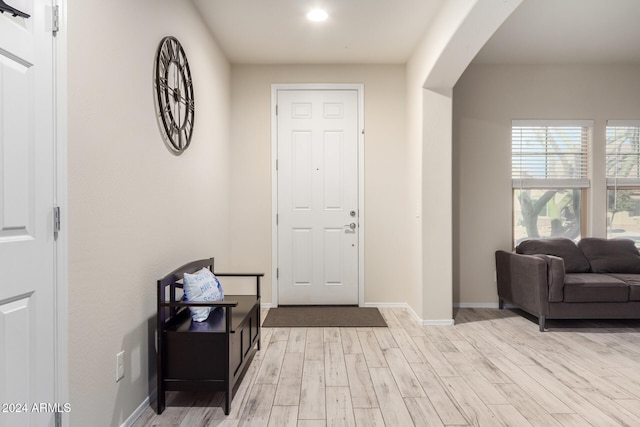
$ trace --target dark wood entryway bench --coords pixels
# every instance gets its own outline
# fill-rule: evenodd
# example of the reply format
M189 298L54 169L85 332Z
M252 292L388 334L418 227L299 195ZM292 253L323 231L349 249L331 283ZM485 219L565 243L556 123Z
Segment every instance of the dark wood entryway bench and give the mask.
M159 415L165 410L165 391L223 391L225 395L224 412L228 416L233 395L256 352L260 349L260 280L264 273L214 273L214 257L188 263L170 273L158 281L157 316L157 411ZM219 277L255 278L255 293L248 295L227 294L232 287L223 282L223 288L225 292L224 301L199 302L183 301L182 296L182 281L184 273L192 274L205 267ZM210 306L212 310L208 318L203 322L192 321L189 306Z

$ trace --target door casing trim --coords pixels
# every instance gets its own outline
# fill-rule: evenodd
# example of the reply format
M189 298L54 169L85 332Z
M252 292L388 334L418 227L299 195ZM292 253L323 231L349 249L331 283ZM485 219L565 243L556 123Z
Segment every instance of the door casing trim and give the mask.
M294 84L271 84L271 149L272 225L272 270L271 274L272 294L272 307L278 307L278 286L277 269L279 264L278 255L278 225L276 221L278 210L278 188L276 164L278 156L277 148L278 144L277 133L277 118L276 111L278 90L353 90L357 91L358 123L358 207L359 214L358 219L359 223L358 246L358 305L362 307L365 303L364 296L364 275L365 271L364 266L365 219L364 202L364 112L364 84L320 83L296 83Z
M57 403L70 403L69 381L68 348L69 337L68 328L69 304L68 298L69 282L68 267L69 263L68 246L68 165L67 161L68 145L68 70L67 66L68 56L68 39L67 0L53 0L52 4L59 7L59 28L57 33L54 37L54 91L55 155L56 181L54 189L55 204L61 208L61 227L55 246L55 314L56 318L55 357L55 377L56 387L55 394ZM61 418L62 426L70 426L69 415L63 414Z

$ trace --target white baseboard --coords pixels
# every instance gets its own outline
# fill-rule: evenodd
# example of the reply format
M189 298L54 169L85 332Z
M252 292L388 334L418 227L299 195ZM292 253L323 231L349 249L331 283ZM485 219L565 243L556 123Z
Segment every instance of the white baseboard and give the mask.
M261 309L269 309L273 307L273 304L271 303L261 303Z
M398 302L396 303L365 303L361 306L363 307L367 307L384 308L409 308L408 304L406 303Z
M493 303L454 303L453 306L455 308L497 308L499 307L497 302Z
M150 403L156 399L157 395L157 389L154 389L151 393L134 411L125 421L120 427L131 427L138 419L150 405Z

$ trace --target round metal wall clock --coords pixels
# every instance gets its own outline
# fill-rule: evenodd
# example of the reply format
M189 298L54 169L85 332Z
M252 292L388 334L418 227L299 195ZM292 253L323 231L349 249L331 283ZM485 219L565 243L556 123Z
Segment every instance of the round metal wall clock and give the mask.
M176 154L180 154L190 145L194 123L194 97L191 73L185 53L180 43L175 37L168 36L163 38L159 45L156 56L154 75L155 80L156 108L161 132L168 148Z

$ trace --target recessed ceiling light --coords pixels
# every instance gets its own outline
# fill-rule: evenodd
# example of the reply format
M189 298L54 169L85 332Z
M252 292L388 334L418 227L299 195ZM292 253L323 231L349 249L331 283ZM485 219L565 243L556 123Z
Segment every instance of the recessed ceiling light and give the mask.
M308 19L315 22L320 22L325 21L328 17L328 13L325 11L321 9L312 9L307 15L307 19Z

